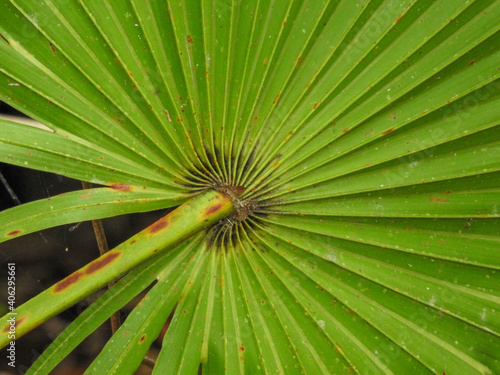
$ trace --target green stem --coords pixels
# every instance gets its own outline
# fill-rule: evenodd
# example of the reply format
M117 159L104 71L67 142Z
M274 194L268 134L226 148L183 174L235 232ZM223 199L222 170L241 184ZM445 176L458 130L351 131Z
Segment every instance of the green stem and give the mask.
M0 319L0 349L13 340L9 333L14 333L16 339L35 328L47 320L103 287L110 282L118 278L138 265L162 252L171 248L192 235L226 217L234 211L232 198L228 195L214 190L210 190L194 197L144 230L67 277L33 298ZM15 322L15 332L11 328L11 322Z

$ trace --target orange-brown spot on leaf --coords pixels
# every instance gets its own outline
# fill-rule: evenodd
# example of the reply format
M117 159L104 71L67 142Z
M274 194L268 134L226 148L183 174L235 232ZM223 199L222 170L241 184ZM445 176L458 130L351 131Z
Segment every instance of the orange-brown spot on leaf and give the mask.
M369 135L373 133L374 133L374 129L372 128L363 132L364 135Z
M132 191L132 186L128 184L116 183L110 185L113 190L120 191Z
M85 193L83 194L82 194L78 197L81 199L85 199L90 198L94 196L94 194L90 193Z
M431 197L430 200L431 202L435 202L442 203L449 202L449 199L448 198L438 197Z
M26 320L26 319L25 315L24 317L16 318L17 319L13 322L12 327L17 328ZM11 324L9 321L3 329L2 328L2 333L6 333L10 331L11 331Z
M134 239L135 240L131 240L129 244L132 245L136 243L138 241Z
M53 290L54 293L59 293L63 291L69 287L77 282L83 275L83 273L79 271L77 271L67 277L54 285Z
M187 42L191 44L193 44L194 43L192 37L189 35L187 35Z
M31 156L33 155L32 152L27 151L26 154L26 155Z
M121 252L108 252L99 258L90 263L86 268L85 271L86 274L91 274L96 272L107 266L113 262L119 257L121 256Z
M395 113L391 113L393 114L390 114L388 118L392 120L395 120L397 118Z
M444 191L444 194L451 194L452 192L452 190L448 190Z
M243 352L245 351L245 348L243 344L241 346L240 344L239 350Z
M206 209L206 214L207 216L213 214L221 209L222 205L223 207L222 203L218 203L211 206Z
M50 42L50 47L52 51L52 52L55 56L57 54L55 46L51 43Z
M281 95L281 93L278 93L275 98L273 102L273 104L276 104L278 101Z
M283 141L283 142L287 142L292 137L294 133L292 130L285 138Z
M119 123L123 122L122 121L118 116L114 115L112 117L115 122Z
M18 230L14 230L6 234L10 237L18 235L23 231L20 229L16 229Z
M469 66L474 64L478 61L476 59L472 59L467 65Z
M394 131L395 129L396 128L393 128L389 129L383 132L382 135L386 135Z
M147 336L146 334L143 334L139 340L139 344L143 343L145 340Z
M150 225L148 229L149 231L149 233L156 233L167 227L169 223L167 218L165 217L161 219Z
M318 102L314 104L313 109L315 110L319 107L321 103L319 102Z
M342 130L342 134L344 134L350 131L350 128L346 128Z

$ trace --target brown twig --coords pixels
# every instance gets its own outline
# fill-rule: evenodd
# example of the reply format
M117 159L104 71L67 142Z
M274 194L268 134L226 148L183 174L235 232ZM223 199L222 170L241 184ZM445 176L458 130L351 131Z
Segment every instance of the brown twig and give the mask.
M101 220L92 220L92 225L99 250L100 256L109 251L109 249L106 238L103 225ZM118 330L121 325L121 320L119 310L111 315L110 319L111 327L112 335ZM83 189L87 190L93 188L93 184L83 181L81 181ZM113 281L112 283L108 284L108 289L111 288L114 283Z
M153 369L155 365L156 361L153 359L147 356L145 356L142 361L142 364L146 365L146 366L151 368Z

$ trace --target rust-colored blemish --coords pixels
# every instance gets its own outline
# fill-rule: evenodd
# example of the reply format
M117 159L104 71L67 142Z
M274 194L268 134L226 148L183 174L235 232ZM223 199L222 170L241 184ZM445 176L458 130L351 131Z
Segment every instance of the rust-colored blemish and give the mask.
M395 113L393 113L389 115L388 118L392 120L395 120L397 118Z
M436 202L440 203L449 202L449 199L448 198L438 197L431 197L430 200L432 202Z
M121 256L121 252L108 252L99 258L90 263L85 269L85 274L90 274L94 273L107 266Z
M346 128L342 130L342 134L344 134L350 131L350 128Z
M25 315L24 317L16 318L16 319L13 325L16 328L18 328L26 319ZM6 326L3 328L2 333L6 333L10 331L10 329L11 325L9 321Z
M276 104L278 101L281 95L281 93L278 93L275 98L273 102L273 104Z
M443 194L447 194L447 195L452 193L452 190L447 190L443 192L445 193Z
M119 183L114 183L110 185L113 190L120 191L132 191L132 189L131 185L127 184Z
M135 240L131 240L129 244L132 245L136 243L138 241L134 239Z
M50 47L52 51L52 52L55 56L57 54L55 46L51 43L50 42Z
M282 27L285 27L285 25L287 21L287 19L285 18L282 23Z
M10 237L18 235L23 231L21 229L17 229L12 231L6 234Z
M287 142L292 137L294 133L294 131L291 131L285 138L283 141L283 142Z
M143 334L139 340L139 344L143 343L144 342L146 338L146 334Z
M77 271L67 277L54 285L53 290L54 293L58 293L63 291L69 287L77 282L83 275L83 273L79 271Z
M239 350L243 352L245 351L245 348L243 344L241 346L240 344Z
M187 39L188 43L193 44L194 43L192 37L189 35L187 35Z
M167 227L169 223L167 218L165 217L150 225L148 229L149 233L156 233Z
M206 214L207 216L213 214L221 209L222 205L223 207L222 203L218 203L211 206L206 209Z
M383 132L382 135L386 135L394 131L395 129L396 128L393 128L389 129Z
M113 115L112 117L115 122L120 123L123 121L116 115Z
M78 197L81 199L85 199L93 197L94 195L90 193L86 193L82 194Z
M401 13L403 14L399 15L397 19L395 20L395 24L399 22L403 17L405 13Z
M475 64L477 61L477 59L472 59L467 65L469 66Z
M313 107L314 111L315 110L319 107L321 103L320 102L316 102Z

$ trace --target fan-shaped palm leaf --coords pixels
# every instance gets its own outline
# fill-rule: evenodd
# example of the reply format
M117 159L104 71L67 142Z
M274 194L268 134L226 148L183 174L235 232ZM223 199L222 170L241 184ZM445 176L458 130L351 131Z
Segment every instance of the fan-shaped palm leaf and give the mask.
M63 1L8 0L0 3L0 98L51 128L53 133L1 120L0 160L104 185L89 191L74 192L1 212L0 241L65 223L182 205L168 216L17 309L18 336L121 275L126 275L73 323L35 363L30 373L46 373L114 312L155 281L154 286L96 358L87 373L131 373L138 366L169 315L174 312L153 373L195 374L201 364L204 373L411 374L492 374L500 371L499 213L500 191L499 1L391 0L353 1L243 1L95 0ZM1 323L5 345L10 326L5 316Z

